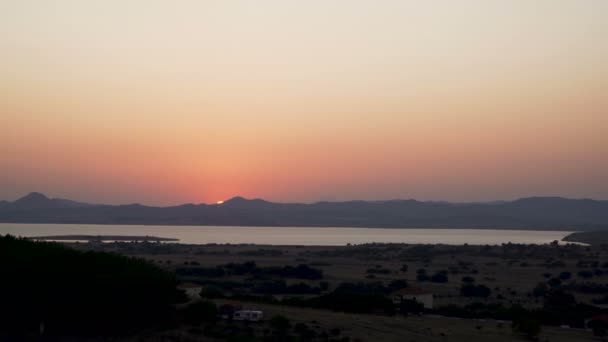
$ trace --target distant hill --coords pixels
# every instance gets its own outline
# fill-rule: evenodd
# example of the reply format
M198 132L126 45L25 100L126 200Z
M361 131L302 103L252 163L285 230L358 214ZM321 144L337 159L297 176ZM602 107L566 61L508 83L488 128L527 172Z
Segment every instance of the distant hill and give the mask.
M300 226L337 227L432 228L473 228L587 230L608 230L608 201L585 199L571 199L555 197L534 197L508 201L472 203L424 202L413 200L324 202L308 204L294 203L274 203L259 199L247 199L238 197L225 201L222 205L189 204L167 207L153 207L136 204L124 205L104 205L83 203L64 199L52 199L40 193L31 193L13 202L0 201L0 223L65 223L177 225Z

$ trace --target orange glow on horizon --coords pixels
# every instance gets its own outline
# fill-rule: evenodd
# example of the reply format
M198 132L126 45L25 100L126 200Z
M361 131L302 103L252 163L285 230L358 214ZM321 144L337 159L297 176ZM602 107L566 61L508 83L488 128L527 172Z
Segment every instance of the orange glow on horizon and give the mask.
M535 1L347 1L188 1L176 6L172 1L108 0L101 2L4 0L0 6L0 200L13 200L33 191L90 203L168 205L195 203L220 205L235 196L281 202L303 202L408 198L423 200L476 201L541 196L608 198L608 39L608 1L539 0Z

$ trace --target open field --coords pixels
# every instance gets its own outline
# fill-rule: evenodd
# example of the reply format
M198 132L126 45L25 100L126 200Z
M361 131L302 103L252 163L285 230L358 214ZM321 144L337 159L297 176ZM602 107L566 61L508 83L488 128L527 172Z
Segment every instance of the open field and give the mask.
M484 284L493 290L487 301L506 303L516 303L532 307L540 305L539 300L531 295L532 290L540 283L560 276L564 272L570 272L570 278L561 280L563 286L594 282L603 284L608 282L608 254L605 248L573 245L562 246L548 245L458 246L436 245L367 245L338 247L229 245L130 244L111 243L93 248L141 257L150 260L168 270L202 267L210 268L229 263L242 263L253 260L259 267L278 267L288 265L306 264L323 271L323 281L328 281L330 290L342 282L389 282L395 280L405 280L412 286L419 287L434 293L436 305L470 303L479 301L479 298L464 298L459 295L463 277L472 277L475 284ZM226 275L219 277L183 277L187 281L203 282L210 281L242 281L248 277ZM447 270L447 283L417 280L419 269L425 269L428 276ZM578 292L577 300L590 303L593 296ZM578 272L592 272L590 277L581 277ZM319 281L303 280L314 285ZM407 264L407 273L400 270Z
M390 317L377 315L353 314L314 309L292 307L224 300L216 300L218 304L231 304L257 308L264 311L267 316L280 315L288 317L293 325L304 324L318 333L339 331L338 335L330 337L337 341L345 337L352 341L390 342L394 341L405 342L422 342L457 341L478 342L493 341L497 342L508 341L529 341L529 339L512 331L510 323L494 320L476 320L442 317L394 316ZM600 341L587 330L552 327L543 327L539 336L539 341L564 342ZM184 341L218 341L201 335L200 329L196 326L184 326L170 331L150 332L138 340L157 341L175 340ZM260 335L269 330L268 324L263 322L255 323L231 322L223 325L255 330Z
M488 340L505 341L521 337L513 333L510 322L439 317L430 315L418 316L351 314L326 310L272 304L268 299L279 300L292 297L309 298L329 293L344 283L382 284L385 289L398 282L433 293L435 309L457 304L461 307L475 303L492 304L498 303L504 306L520 305L528 310L541 309L544 304L543 291L559 289L573 295L577 303L602 306L608 280L608 250L602 246L586 246L570 244L479 246L376 244L337 247L234 245L193 245L138 243L109 243L100 245L72 244L78 248L102 250L140 257L151 261L165 269L176 273L181 281L221 291L222 298L212 297L217 304L238 303L244 307L264 310L266 315L283 314L294 322L301 322L327 330L339 327L345 336L362 341L426 341L459 340L484 341ZM582 341L595 339L590 331L544 326L540 335L543 341ZM283 280L289 289L289 285L306 284L311 292L294 294L287 290L279 293L255 292L266 284ZM322 272L322 277L275 276L273 272L288 266L303 265ZM462 296L461 289L465 283L485 286L491 290L487 297ZM262 273L234 274L228 264L241 265L252 261ZM446 278L432 276L442 273Z

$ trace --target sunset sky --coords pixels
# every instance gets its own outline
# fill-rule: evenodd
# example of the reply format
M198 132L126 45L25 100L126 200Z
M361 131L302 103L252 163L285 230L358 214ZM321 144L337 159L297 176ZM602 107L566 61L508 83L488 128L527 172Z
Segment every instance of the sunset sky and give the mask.
M13 200L31 191L88 202L166 205L188 202L211 203L238 195L284 202L309 202L328 200L415 198L421 200L472 201L506 199L539 195L608 199L608 0L432 0L426 1L386 0L164 1L146 0L62 1L0 0L0 199Z

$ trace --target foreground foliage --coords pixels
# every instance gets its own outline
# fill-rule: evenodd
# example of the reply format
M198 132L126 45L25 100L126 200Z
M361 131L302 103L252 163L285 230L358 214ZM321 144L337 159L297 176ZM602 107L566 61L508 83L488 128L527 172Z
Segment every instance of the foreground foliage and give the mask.
M38 334L41 329L47 335L98 335L126 333L141 328L167 322L171 314L171 307L176 295L174 276L143 260L101 252L85 252L73 250L56 243L36 242L9 236L0 236L0 315L0 334Z

